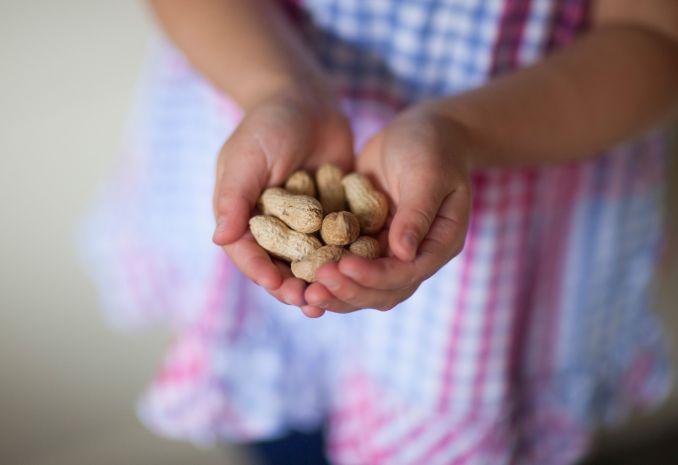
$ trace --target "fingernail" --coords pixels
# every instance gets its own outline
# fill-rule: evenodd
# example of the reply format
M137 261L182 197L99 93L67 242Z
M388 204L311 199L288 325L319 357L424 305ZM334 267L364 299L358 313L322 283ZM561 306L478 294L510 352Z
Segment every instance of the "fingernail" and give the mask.
M404 237L404 241L407 247L412 253L413 257L416 253L418 246L418 241L417 237L415 233L411 231L409 231L405 233Z
M322 281L329 289L334 290L338 289L339 288L339 284L336 280L330 279L331 280L326 280Z
M407 245L413 248L416 248L418 244L417 243L417 237L415 233L411 231L409 231L405 234L404 238Z
M355 270L351 269L349 269L344 271L344 274L350 278L356 281L359 281L361 278L360 273Z
M226 219L222 217L221 217L217 219L217 220L213 236L215 238L226 229Z

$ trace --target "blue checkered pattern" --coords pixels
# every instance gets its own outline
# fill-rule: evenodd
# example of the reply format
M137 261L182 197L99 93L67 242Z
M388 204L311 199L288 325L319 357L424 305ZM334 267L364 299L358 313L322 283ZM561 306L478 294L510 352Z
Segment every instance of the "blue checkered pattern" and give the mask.
M336 78L338 86L349 91L377 88L398 99L406 102L431 96L455 93L481 84L488 74L502 3L496 0L486 1L365 1L321 0L306 2L315 27L310 33L313 41L326 66Z

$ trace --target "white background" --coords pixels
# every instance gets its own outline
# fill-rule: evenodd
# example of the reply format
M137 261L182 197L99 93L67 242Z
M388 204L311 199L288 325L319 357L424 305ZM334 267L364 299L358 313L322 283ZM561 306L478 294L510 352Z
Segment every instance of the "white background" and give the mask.
M0 251L0 463L13 465L240 464L235 458L220 451L200 451L190 446L161 439L144 430L134 417L134 402L159 362L167 338L165 334L144 332L135 334L117 333L107 327L97 309L94 290L80 269L74 252L74 228L92 193L107 172L115 156L140 69L153 26L142 1L32 0L0 0Z

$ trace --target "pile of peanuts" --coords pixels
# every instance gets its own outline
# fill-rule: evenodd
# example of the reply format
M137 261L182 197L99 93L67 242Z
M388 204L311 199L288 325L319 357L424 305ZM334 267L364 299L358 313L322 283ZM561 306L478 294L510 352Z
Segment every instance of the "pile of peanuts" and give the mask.
M262 214L252 217L249 222L250 230L256 242L272 256L290 263L293 275L307 282L315 282L315 272L322 264L337 262L345 255L351 254L373 259L380 256L379 242L371 236L381 231L388 215L388 201L386 196L374 187L367 177L357 173L344 174L340 167L330 164L324 164L316 171L315 180L307 171L297 171L288 178L284 187L273 187L265 189L258 202L258 208Z

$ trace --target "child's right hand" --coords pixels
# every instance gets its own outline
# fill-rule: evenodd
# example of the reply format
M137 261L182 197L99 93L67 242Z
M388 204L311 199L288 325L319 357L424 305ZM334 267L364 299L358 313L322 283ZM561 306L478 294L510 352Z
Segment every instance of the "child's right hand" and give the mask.
M213 238L214 243L221 246L238 268L248 277L266 289L279 300L292 305L304 306L305 283L291 275L289 267L277 266L268 255L254 240L248 229L248 220L259 196L266 187L281 184L294 171L301 168L315 169L324 162L332 162L349 171L353 163L353 148L352 135L349 124L334 103L328 103L328 99L316 99L303 96L284 94L268 98L248 111L238 127L228 139L220 152L218 159L213 205L217 225Z

